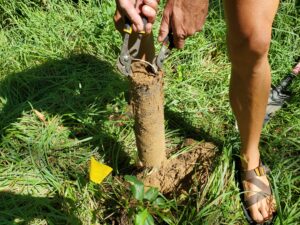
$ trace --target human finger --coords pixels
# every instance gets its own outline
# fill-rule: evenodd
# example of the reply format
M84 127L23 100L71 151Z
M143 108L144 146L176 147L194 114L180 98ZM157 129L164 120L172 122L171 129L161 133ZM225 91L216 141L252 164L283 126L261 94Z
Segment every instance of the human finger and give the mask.
M148 34L150 34L152 30L153 25L151 23L147 23L145 27L145 32Z
M174 44L176 48L180 49L184 48L185 43L185 39L181 37L179 37L175 35L174 36Z
M158 1L156 0L145 0L143 1L144 5L146 5L152 8L156 11L157 11L158 5Z
M141 17L138 13L134 5L131 1L120 1L120 7L124 13L125 13L128 18L135 26L133 27L135 31L143 31L144 29L144 25Z
M116 10L116 11L113 18L114 23L117 30L122 33L124 25L124 21L123 21L121 13L120 14L119 10Z
M170 30L170 13L165 9L162 19L160 28L159 32L158 41L161 42L166 38Z
M142 13L146 18L147 16L148 23L154 23L156 16L156 10L151 7L147 5L144 5L142 8Z

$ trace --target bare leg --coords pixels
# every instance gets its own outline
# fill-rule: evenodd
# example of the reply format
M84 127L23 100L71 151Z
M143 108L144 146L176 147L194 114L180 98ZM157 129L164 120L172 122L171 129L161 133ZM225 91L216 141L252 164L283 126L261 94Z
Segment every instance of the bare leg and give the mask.
M272 23L278 7L279 0L266 0L262 1L252 0L225 0L225 9L228 28L228 42L229 56L232 63L232 73L230 85L230 100L233 111L236 117L240 133L242 145L241 149L242 165L245 171L258 167L259 163L259 151L258 147L270 88L270 67L268 61L268 54L271 36ZM271 216L270 204L267 201L267 199L263 199L249 208L252 218L259 223ZM245 189L249 191L260 191L260 189L247 181L244 185ZM269 185L266 177L259 178L266 184Z

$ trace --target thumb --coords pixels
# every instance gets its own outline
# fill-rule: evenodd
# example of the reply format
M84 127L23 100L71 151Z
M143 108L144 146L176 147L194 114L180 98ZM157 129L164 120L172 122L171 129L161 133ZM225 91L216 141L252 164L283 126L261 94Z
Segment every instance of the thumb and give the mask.
M168 13L164 13L164 15L163 15L161 24L159 32L158 41L161 42L166 38L169 32L170 28L170 14Z

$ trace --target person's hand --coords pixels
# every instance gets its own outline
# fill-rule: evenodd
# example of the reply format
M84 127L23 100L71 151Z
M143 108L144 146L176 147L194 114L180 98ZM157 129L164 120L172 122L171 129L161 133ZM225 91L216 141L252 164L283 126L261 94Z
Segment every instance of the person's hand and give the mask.
M196 32L201 30L204 24L207 14L208 10L208 6L209 0L168 0L164 10L159 34L158 41L162 42L167 35L168 35L169 31L172 31L174 38L174 44L176 48L183 48L186 38L192 35Z
M123 22L122 15L124 15L128 17L128 18L132 23L133 30L136 32L144 31L149 34L151 32L154 21L155 21L158 5L159 0L116 0L117 8L114 18L115 23L116 27L119 31L122 31L124 24L124 20ZM144 26L141 15L142 15L147 18L147 24Z

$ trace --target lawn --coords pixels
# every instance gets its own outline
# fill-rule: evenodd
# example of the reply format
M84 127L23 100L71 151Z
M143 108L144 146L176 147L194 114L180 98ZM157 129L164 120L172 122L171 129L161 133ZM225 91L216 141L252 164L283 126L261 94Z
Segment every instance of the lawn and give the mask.
M123 176L132 174L135 168L136 150L132 119L128 112L128 80L116 70L115 64L122 42L121 36L115 31L112 19L116 2L108 0L22 0L0 1L0 225L21 224L124 224L145 212L151 214L156 224L246 224L240 205L240 194L235 178L235 156L239 154L240 141L235 126L235 120L229 105L228 91L230 65L226 52L226 31L222 3L218 0L211 0L209 16L202 32L187 40L185 48L172 53L165 64L165 123L168 148L175 149L187 138L214 143L217 147L209 177L205 182L194 180L189 190L178 194L163 195L159 193L155 201L145 200L139 201L134 198ZM290 88L292 96L284 108L279 111L264 128L261 140L261 153L263 161L272 169L271 180L278 206L278 215L275 224L299 224L300 218L300 80L296 79ZM270 60L272 71L272 83L277 84L290 70L300 54L300 6L298 0L282 0L273 27ZM113 173L99 185L89 181L88 173L91 156L113 168ZM159 23L155 23L154 33L157 37ZM157 52L160 46L156 41Z

